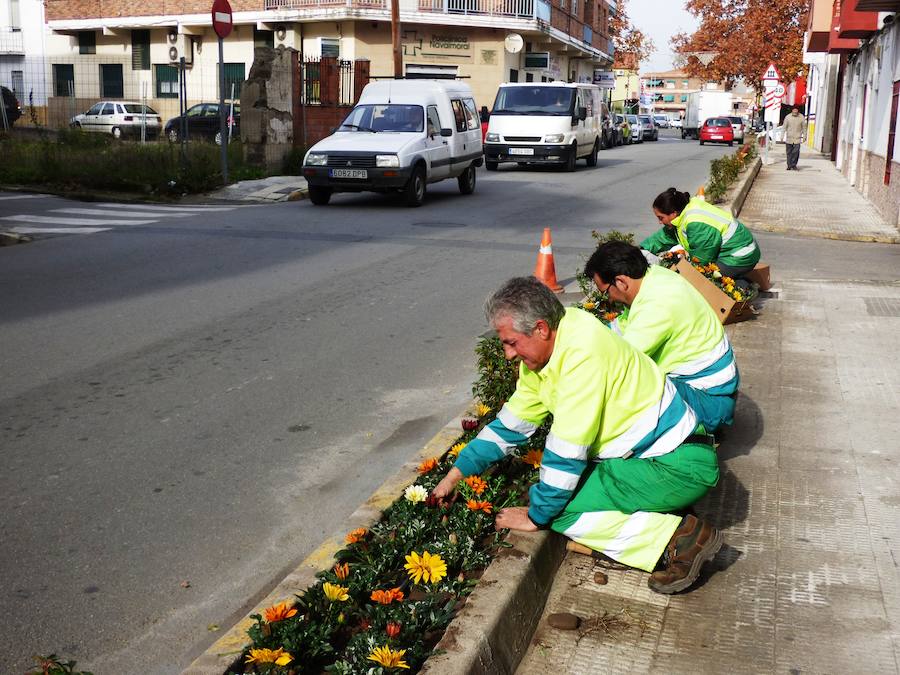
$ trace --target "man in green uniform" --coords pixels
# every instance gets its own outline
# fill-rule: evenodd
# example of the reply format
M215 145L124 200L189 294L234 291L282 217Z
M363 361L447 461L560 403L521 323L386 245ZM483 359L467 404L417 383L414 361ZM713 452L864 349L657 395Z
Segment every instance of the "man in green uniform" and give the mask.
M546 526L625 565L652 572L647 585L659 593L672 593L686 589L695 581L704 562L713 558L724 542L720 531L692 515L683 517L673 514L700 499L719 479L717 460L710 436L694 436L697 418L673 385L648 358L583 310L563 307L554 294L534 277L511 278L486 301L485 314L500 338L507 358L521 360L515 392L492 421L460 452L456 463L432 492L439 500L448 496L463 477L479 473L526 442L550 413L554 417L544 450L539 481L529 489L530 506L501 509L496 518L496 527L530 531Z
M622 241L609 241L600 245L586 263L585 274L614 301L624 303L628 308L610 327L627 341L651 358L665 375L669 376L708 432L714 432L721 424L732 424L739 376L733 352L722 325L709 304L697 290L679 274L659 266L649 266L640 249Z

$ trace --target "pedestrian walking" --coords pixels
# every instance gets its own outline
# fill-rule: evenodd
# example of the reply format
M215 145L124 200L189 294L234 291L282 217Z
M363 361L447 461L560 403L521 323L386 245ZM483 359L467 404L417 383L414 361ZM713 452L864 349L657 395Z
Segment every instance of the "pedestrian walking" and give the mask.
M797 166L800 150L800 144L805 141L805 120L799 113L798 107L793 107L790 114L785 117L783 124L786 149L787 170L797 170Z
M746 284L742 277L753 269L760 258L760 249L749 229L728 212L708 203L701 196L693 197L687 192L681 192L672 187L657 196L652 205L654 214L663 227L640 244L641 248L657 255L679 245L692 258L696 258L700 264L716 263L722 274Z
M506 358L521 360L515 391L492 422L459 452L455 465L434 489L434 497L445 500L463 477L479 474L527 441L551 413L553 420L542 457L539 480L529 489L529 506L501 508L496 517L496 527L527 531L547 527L623 564L649 572L648 586L654 591L667 594L685 590L696 581L703 563L713 558L724 542L720 531L691 514L683 517L675 513L699 500L718 481L719 471L712 436L695 434L698 418L676 389L649 358L582 309L564 308L554 293L533 276L509 279L485 304L485 315L502 342Z

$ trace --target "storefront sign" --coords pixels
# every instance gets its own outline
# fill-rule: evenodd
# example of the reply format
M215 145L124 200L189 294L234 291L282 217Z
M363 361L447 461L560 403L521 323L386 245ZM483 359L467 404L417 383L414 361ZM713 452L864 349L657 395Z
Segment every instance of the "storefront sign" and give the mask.
M469 50L469 40L467 36L457 35L451 35L433 34L430 43L429 47L437 49Z
M603 88L611 89L615 88L615 77L613 71L595 69L593 72L593 83Z

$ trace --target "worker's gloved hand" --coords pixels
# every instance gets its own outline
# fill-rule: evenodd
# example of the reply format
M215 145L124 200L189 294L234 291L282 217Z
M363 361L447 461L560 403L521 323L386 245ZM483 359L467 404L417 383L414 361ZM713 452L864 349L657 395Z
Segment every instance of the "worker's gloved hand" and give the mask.
M533 532L539 529L537 525L528 518L528 507L507 507L498 511L495 520L495 527L498 529L508 528L508 529Z
M457 484L463 477L462 472L454 466L432 491L432 497L439 500L447 499L454 490Z
M641 253L644 257L649 265L658 265L661 259L657 256L649 251L641 249Z

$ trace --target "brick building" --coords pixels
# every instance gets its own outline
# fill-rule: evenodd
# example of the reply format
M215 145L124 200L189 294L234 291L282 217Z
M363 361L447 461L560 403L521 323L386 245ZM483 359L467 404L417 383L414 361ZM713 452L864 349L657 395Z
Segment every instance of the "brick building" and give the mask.
M654 113L671 113L683 115L686 107L687 95L692 92L703 90L724 91L731 91L735 115L748 116L755 101L755 92L739 82L729 88L724 83L706 80L688 75L682 70L677 69L667 71L642 73L641 80L644 94L652 96Z
M491 106L499 83L506 81L592 80L593 70L610 66L613 52L608 35L608 19L614 7L612 0L399 0L405 77L468 77L479 105ZM46 0L48 79L52 87L51 107L79 108L100 98L140 98L144 92L165 117L178 109L178 59L184 56L188 62L187 89L189 102L218 99L217 39L211 27L211 0L149 0L139 3L123 0ZM256 45L293 47L308 57L334 57L346 63L368 58L371 77L393 76L390 13L390 0L232 0L234 31L225 41L226 96L247 77ZM506 36L515 32L523 38L525 48L514 54L504 48ZM74 100L53 101L74 92Z

